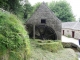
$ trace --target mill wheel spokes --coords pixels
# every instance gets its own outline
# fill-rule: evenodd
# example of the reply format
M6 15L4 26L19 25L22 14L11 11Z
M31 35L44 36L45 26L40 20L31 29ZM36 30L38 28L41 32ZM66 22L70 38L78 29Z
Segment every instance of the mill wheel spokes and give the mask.
M36 26L36 36L41 39L44 40L51 40L49 39L55 40L55 34L54 30L47 26L39 25L40 26Z

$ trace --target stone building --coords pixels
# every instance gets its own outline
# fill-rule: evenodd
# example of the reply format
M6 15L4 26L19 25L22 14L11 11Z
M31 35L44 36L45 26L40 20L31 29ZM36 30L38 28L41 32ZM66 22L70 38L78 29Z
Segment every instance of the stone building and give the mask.
M49 40L61 40L61 29L62 25L61 27L61 22L54 14L47 6L46 3L42 2L44 3L40 4L40 5L32 15L29 19L28 21L27 19L26 26L26 27L29 33L29 37L32 38L36 39L34 38L38 39Z
M65 22L63 23L62 24L62 34L66 36L78 39L80 39L80 22Z

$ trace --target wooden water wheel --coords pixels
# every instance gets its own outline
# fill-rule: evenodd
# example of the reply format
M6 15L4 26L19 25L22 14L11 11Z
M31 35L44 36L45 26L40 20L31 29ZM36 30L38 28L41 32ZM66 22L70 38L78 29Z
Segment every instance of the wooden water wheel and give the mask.
M36 29L35 33L35 37L36 39L49 40L56 40L57 38L55 31L50 27L49 27L45 25L39 25L35 27L35 31Z
M57 37L55 32L51 27L44 25L36 25L35 28L35 37L36 39L49 40L57 40ZM33 25L27 25L27 29L29 33L29 37L32 38L33 38Z

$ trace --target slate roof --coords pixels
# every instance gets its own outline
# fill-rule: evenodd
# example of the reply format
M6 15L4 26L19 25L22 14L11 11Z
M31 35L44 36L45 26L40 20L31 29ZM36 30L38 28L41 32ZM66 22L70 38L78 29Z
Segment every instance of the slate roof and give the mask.
M75 30L80 30L80 22L65 22L63 23L62 24L62 28L67 28Z

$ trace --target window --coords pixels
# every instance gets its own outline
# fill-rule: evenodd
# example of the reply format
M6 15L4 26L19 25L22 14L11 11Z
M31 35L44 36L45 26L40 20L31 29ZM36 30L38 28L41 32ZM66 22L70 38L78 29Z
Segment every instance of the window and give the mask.
M42 23L46 24L46 19L41 19L41 23Z

